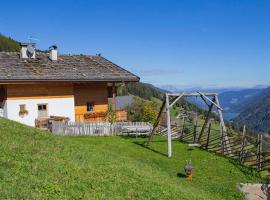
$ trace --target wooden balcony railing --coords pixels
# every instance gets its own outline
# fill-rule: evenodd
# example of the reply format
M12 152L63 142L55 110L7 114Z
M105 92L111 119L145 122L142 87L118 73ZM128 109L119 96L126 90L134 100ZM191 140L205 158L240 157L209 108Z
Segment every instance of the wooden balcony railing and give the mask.
M91 112L93 113L76 114L75 117L76 122L102 122L107 121L106 113L104 112ZM127 121L127 111L123 109L116 111L116 121Z

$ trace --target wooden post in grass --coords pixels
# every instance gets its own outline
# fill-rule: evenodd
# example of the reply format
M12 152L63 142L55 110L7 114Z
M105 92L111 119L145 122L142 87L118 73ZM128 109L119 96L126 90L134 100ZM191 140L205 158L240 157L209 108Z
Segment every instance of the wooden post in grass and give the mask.
M222 139L223 143L223 153L224 151L224 146L226 146L226 150L228 153L228 155L231 155L232 153L231 149L229 145L229 137L228 137L226 128L225 123L223 118L222 109L220 106L218 96L216 95L213 97L215 98L215 102L217 105L217 109L220 121L220 126L223 127L219 130L221 130Z
M182 140L184 135L185 127L186 120L186 116L183 116L183 122L181 135L180 140Z
M193 145L196 141L197 129L197 124L194 125L193 138Z
M162 115L163 112L166 105L166 100L163 100L163 102L160 110L156 121L150 134L149 140L148 141L148 145L150 145L151 141L152 143L153 137L157 129L161 119Z
M262 134L258 134L257 137L257 156L256 163L256 167L258 171L261 170L261 161L262 145Z
M240 162L243 162L243 157L245 145L245 139L246 141L245 135L246 131L246 127L244 124L243 129L242 136L241 149L239 154L239 158Z
M208 150L209 143L211 132L211 120L209 123L208 130L207 134L206 143L205 149Z
M224 155L224 132L222 124L220 122L221 139L221 154Z
M202 127L201 131L199 135L198 140L197 142L199 143L201 142L201 138L204 133L205 130L209 122L212 111L214 107L214 103L210 103L212 104L209 106L205 121ZM212 101L215 102L215 98L214 96ZM200 97L205 101L203 96Z
M170 111L170 107L169 96L166 92L166 110L167 118L166 116L167 120L167 135L168 151L168 157L171 157L172 153L171 134L171 126Z
M260 160L259 167L261 171L262 169L262 159L263 145L263 136L264 135L260 134Z

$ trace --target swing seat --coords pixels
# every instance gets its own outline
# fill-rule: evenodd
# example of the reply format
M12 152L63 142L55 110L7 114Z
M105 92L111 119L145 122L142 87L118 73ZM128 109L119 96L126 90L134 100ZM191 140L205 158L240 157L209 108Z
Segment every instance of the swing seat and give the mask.
M201 145L202 144L195 143L193 144L188 144L189 147L200 147Z

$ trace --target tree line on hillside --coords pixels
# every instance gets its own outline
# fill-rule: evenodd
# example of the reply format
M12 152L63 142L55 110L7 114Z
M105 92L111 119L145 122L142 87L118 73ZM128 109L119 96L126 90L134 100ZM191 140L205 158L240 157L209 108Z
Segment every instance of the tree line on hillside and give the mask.
M128 83L123 87L119 88L118 93L119 96L122 96L132 94L132 95L140 97L147 100L151 100L153 97L159 99L159 100L163 100L164 94L165 92L158 88L150 84L138 82L134 83Z
M13 39L9 37L3 36L5 35L0 34L0 51L9 52L16 52L20 51L20 46L18 42Z

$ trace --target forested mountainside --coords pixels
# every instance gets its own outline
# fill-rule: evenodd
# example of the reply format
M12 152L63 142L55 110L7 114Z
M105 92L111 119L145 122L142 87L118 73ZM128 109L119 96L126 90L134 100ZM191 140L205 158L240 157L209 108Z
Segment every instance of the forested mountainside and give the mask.
M254 130L259 132L270 133L270 87L261 92L260 94L253 97L249 103L244 110L240 113L238 117L235 118L234 122L238 123L239 124L245 124L250 128Z
M16 52L20 50L20 46L18 42L9 37L3 36L5 35L0 34L0 53L1 51L10 52Z
M223 92L219 94L219 100L221 105L225 112L238 113L242 111L249 105L250 101L252 101L253 97L260 94L263 90L264 89L243 89L245 90L235 91L229 91Z
M151 100L153 97L158 99L161 100L162 100L164 95L166 91L156 87L150 84L146 83L139 82L137 83L128 83L124 86L126 87L119 88L118 93L118 95L122 95L121 96L130 94L136 96L140 97L147 100Z

